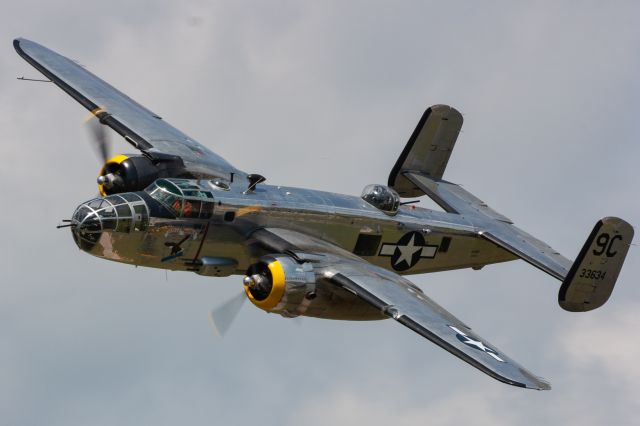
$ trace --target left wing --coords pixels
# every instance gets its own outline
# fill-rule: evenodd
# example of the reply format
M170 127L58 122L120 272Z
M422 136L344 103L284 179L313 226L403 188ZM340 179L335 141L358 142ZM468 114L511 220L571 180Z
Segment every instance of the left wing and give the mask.
M516 386L540 390L550 389L550 384L526 370L495 347L480 337L461 321L426 296L421 289L406 279L394 273L370 264L348 252L328 242L295 231L271 228L257 231L251 236L267 249L287 253L299 259L314 262L314 267L329 281L355 294L364 301L379 309L387 315L463 360L499 381Z
M146 108L73 61L37 43L21 38L13 40L14 47L19 55L98 118L102 124L107 125L121 135L132 145L152 158L167 155L180 157L192 172L229 178L230 173L243 174L221 157L163 120L160 116Z

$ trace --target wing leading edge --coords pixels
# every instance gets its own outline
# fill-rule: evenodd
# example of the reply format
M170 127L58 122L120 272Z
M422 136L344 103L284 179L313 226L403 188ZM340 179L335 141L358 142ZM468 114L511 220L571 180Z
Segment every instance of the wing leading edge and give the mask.
M306 254L311 254L309 260L314 262L314 267L330 282L346 289L392 318L466 362L499 381L512 385L531 389L546 390L551 388L549 383L531 373L475 333L461 321L426 296L421 289L406 279L394 273L370 264L330 243L295 231L279 229L258 230L251 238L261 241L268 250L275 240L288 243L287 252L293 251L298 259L304 260ZM279 244L280 249L286 246ZM321 255L320 261L317 255Z
M230 173L243 174L224 159L166 122L159 116L116 89L73 61L37 43L19 37L12 42L18 54L34 67L98 118L102 124L109 126L135 147L151 157L158 154L172 155L180 157L192 172L228 178Z

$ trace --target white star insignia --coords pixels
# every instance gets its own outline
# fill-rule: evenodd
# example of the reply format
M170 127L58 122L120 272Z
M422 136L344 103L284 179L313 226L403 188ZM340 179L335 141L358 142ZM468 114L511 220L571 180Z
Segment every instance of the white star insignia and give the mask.
M410 241L406 246L402 246L398 245L397 248L400 252L400 255L396 261L394 265L398 265L404 261L408 265L412 265L412 260L414 254L422 249L422 246L415 246L414 241L415 237L412 236Z
M484 352L495 359L500 362L506 362L501 358L500 358L494 350L486 346L483 342L469 338L465 333L461 331L457 328L453 326L449 325L450 328L458 334L461 337L465 340L462 341L463 343L476 348Z

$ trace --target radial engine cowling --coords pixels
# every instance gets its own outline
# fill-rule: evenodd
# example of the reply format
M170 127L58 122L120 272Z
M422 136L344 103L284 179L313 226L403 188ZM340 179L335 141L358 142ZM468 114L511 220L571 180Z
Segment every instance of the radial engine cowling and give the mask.
M246 294L253 304L262 309L269 312L279 313L284 316L297 316L304 310L304 306L309 303L315 296L316 280L313 267L310 263L299 263L287 256L264 256L256 263L250 266L243 281Z
M117 193L138 191L145 188L159 177L181 177L180 175L184 173L184 163L178 157L164 158L155 161L144 155L117 155L106 162L99 172L99 176L97 181L100 193L104 196Z

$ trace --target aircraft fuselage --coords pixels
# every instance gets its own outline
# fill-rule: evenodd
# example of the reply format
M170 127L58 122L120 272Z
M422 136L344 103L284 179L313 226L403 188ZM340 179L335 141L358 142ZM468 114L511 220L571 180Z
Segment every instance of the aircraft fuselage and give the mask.
M245 192L246 186L240 183L232 184L229 190L221 190L200 180L201 187L207 187L213 195L213 215L207 219L164 216L153 216L154 208L150 208L148 225L138 230L134 226L127 232L103 230L96 244L88 250L90 254L112 260L136 265L174 270L190 270L187 260L196 260L202 256L230 258L236 261L235 274L243 274L262 253L247 243L251 233L260 228L284 228L305 233L331 242L371 263L401 274L415 274L471 267L478 268L488 264L512 260L514 256L476 235L473 226L463 216L407 205L401 206L396 215L390 216L370 205L359 197L307 189L259 184L252 192ZM188 236L180 246L181 256L166 261L171 252L171 243L176 243ZM149 208L155 201L145 193L139 193Z

